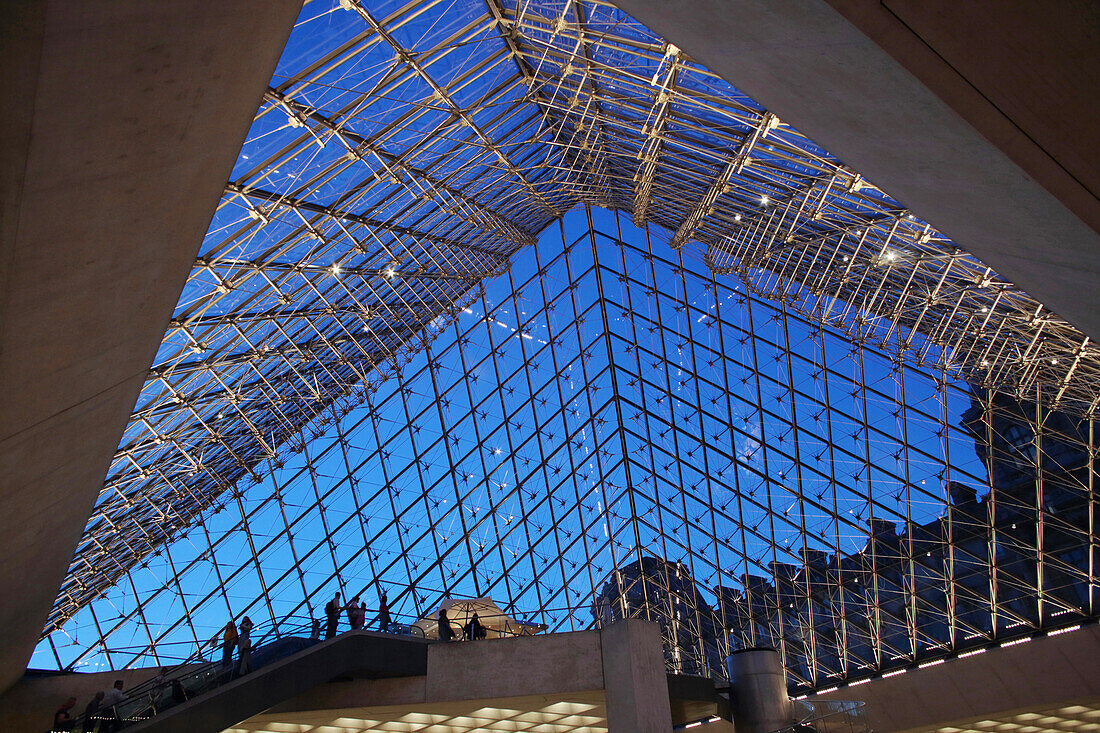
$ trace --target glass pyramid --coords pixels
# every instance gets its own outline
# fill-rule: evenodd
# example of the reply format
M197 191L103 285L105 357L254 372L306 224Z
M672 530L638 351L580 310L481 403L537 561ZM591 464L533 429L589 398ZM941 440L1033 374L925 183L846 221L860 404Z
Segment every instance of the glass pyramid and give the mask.
M386 589L398 620L409 624L450 596L491 596L507 613L554 631L587 628L632 614L661 621L671 671L722 676L721 658L735 648L765 644L781 648L793 689L808 690L1096 618L1092 430L1099 362L1085 337L758 104L606 2L315 2L306 4L238 160L31 665L87 669L165 663L195 655L230 617L248 614L271 635L307 625L336 590L371 601Z

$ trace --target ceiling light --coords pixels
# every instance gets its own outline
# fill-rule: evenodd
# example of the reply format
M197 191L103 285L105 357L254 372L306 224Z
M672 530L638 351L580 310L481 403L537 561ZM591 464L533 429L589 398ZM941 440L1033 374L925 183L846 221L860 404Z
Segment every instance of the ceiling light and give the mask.
M1067 633L1078 630L1082 628L1079 624L1075 626L1073 626L1048 632L1047 636L1052 636Z

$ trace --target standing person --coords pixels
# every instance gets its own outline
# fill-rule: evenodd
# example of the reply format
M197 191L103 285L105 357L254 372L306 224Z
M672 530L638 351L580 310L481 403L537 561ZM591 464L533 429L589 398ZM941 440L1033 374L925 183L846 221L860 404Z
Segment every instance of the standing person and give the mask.
M52 731L71 731L74 724L70 711L77 703L76 697L70 697L55 712Z
M238 641L238 632L234 622L230 620L223 629L222 634L222 659L221 666L223 671L231 671L233 664L233 653Z
M478 614L474 611L470 623L470 636L471 640L485 639L486 635L485 627L480 622Z
M365 622L367 613L367 609L365 601L360 603L358 611L358 624L357 628L364 629L366 625Z
M123 693L124 680L116 680L111 688L104 693L100 708L101 717L104 721L101 730L105 733L113 733L121 728L121 720L117 708L118 704L128 699L128 696Z
M354 630L362 627L359 621L359 603L360 595L355 595L346 608L350 628Z
M100 722L102 702L106 693L102 691L98 691L85 708L83 713L84 721L83 726L85 733L93 733L98 730Z
M340 599L342 594L336 592L332 600L326 604L325 609L327 620L325 639L329 639L336 634L338 626L341 609Z
M250 635L253 625L249 617L245 616L242 620L238 641L239 653L239 665L238 674L242 676L251 671L250 660L250 654L251 648Z
M168 667L162 667L157 674L150 681L153 688L150 693L150 700L153 701L158 696L162 689L166 684L166 676L170 671Z
M311 631L310 640L320 640L321 632L321 623L319 619L313 618Z
M380 630L384 632L388 631L391 621L390 613L388 603L386 591L383 591L380 596L380 603L378 619L380 628Z
M451 626L446 610L441 608L439 613L438 624L438 633L440 641L451 641L454 636L454 632Z
M178 704L182 704L188 700L188 695L180 680L174 678L171 682L171 695L173 703Z

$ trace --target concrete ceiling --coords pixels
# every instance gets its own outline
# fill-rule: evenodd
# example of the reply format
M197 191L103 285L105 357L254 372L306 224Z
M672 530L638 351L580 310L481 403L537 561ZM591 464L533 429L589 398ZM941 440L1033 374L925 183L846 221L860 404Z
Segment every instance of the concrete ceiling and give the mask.
M0 534L0 586L7 590L0 612L0 691L21 675L43 625L185 281L232 166L301 4L299 0L242 0L231 7L197 0L158 3L124 0L59 3L27 0L7 4L0 30L0 58L6 106L0 178Z
M365 733L378 730L429 731L436 733L469 733L488 730L524 731L531 733L606 733L608 729L605 694L603 690L562 696L539 695L491 699L450 701L446 702L335 709L289 713L277 713L255 716L221 733L273 733L293 730L305 733L340 730L346 733Z
M473 733L477 731L512 731L530 733L604 733L608 732L606 693L601 690L561 695L532 695L528 696L350 708L336 708L312 711L267 713L250 718L221 733L333 733L367 733L371 731L423 731L427 733ZM732 733L733 725L725 720L693 726L692 730L701 733Z
M616 0L616 4L793 125L997 271L1094 339L1100 336L1100 215L1100 154L1097 147L1100 101L1100 6L1083 0L1060 3L1056 14L1040 3L1013 1L995 5L935 0L748 0L734 4L723 0Z

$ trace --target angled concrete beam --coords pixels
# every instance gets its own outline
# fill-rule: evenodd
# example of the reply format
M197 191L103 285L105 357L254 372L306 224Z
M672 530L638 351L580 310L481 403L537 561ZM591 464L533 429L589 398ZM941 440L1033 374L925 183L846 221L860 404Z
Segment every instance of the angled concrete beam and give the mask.
M243 0L229 8L199 0L159 3L125 0L54 3L26 0L8 6L0 23L0 72L7 109L0 167L0 499L0 586L13 590L0 607L0 691L21 675L40 633L228 177L301 4L299 0Z
M1083 701L1094 707L1100 704L1100 678L1095 674L1096 660L1100 654L1100 626L1092 625L1071 632L1035 638L1028 643L989 649L983 653L952 659L942 664L885 678L873 678L869 682L814 696L813 700L857 700L865 702L865 724L874 730L907 731L939 730L948 726L965 729L982 720L1012 719L1016 715L1060 708Z

